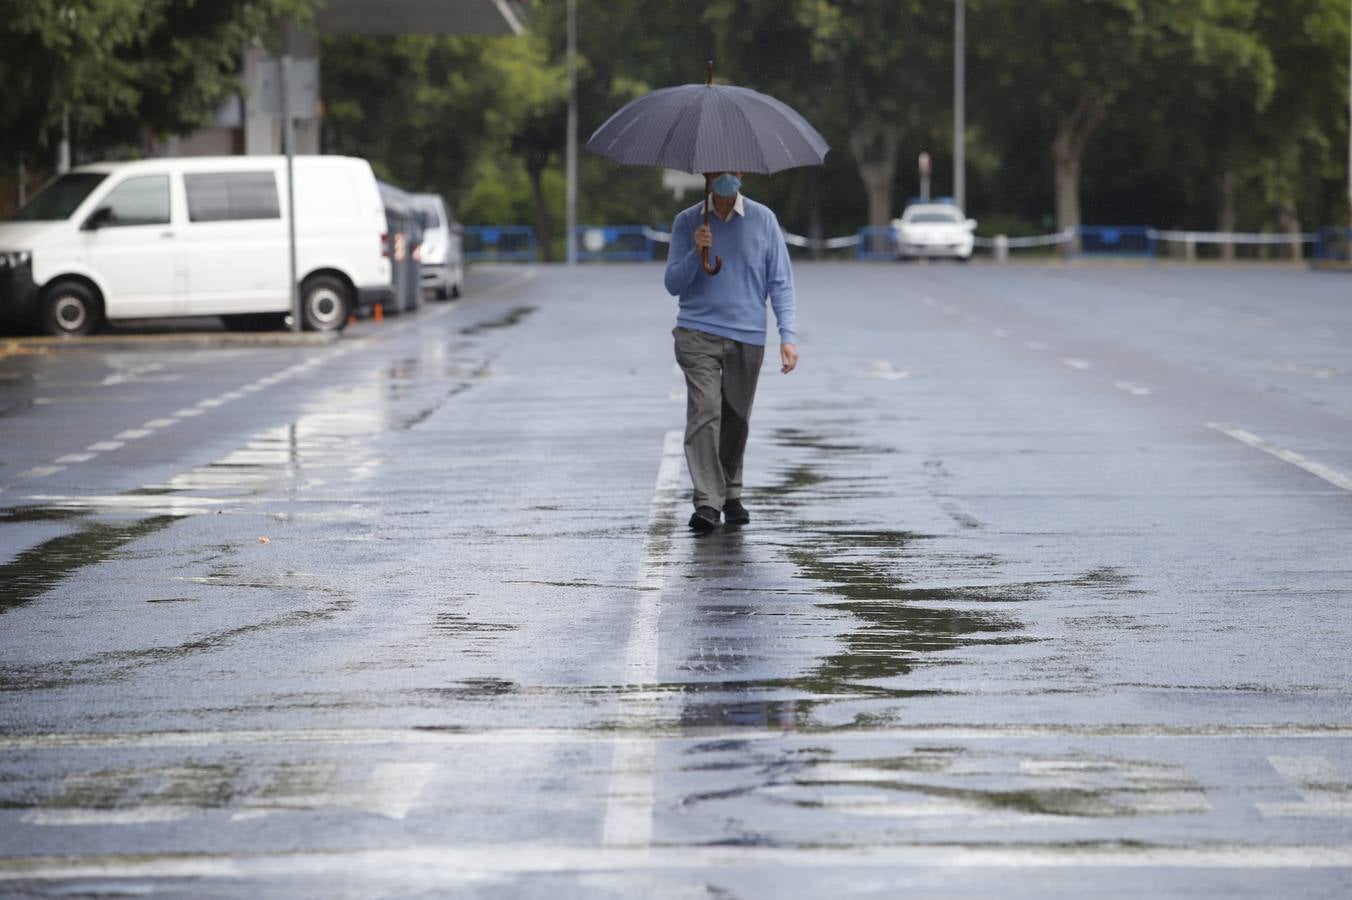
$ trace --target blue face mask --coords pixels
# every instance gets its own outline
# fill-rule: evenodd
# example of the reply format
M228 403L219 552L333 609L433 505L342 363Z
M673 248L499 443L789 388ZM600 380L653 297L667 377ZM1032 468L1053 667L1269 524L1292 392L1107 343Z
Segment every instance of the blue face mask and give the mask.
M727 198L734 197L739 193L741 186L741 179L737 176L729 173L725 173L715 178L712 184L713 193L718 196Z

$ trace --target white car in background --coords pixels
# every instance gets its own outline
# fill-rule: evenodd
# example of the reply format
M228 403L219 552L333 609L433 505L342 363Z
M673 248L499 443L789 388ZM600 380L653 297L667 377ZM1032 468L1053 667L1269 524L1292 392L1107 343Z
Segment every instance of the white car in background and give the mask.
M462 242L463 227L451 217L443 197L435 194L413 194L412 199L423 229L423 241L421 255L422 288L438 300L460 298L463 293L465 272Z
M973 251L976 220L965 218L961 209L954 204L934 203L922 203L908 205L900 218L892 221L891 225L896 237L896 253L898 259L939 258L952 258L965 262L971 259Z

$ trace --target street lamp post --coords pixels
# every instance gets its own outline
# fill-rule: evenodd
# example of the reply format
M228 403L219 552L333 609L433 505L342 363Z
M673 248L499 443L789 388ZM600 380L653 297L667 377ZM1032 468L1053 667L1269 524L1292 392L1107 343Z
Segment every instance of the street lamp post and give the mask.
M954 117L953 184L953 193L954 201L960 209L966 210L965 193L965 0L955 0L954 45L954 90L953 113Z
M566 145L566 261L569 268L577 264L577 136L578 120L577 97L576 34L576 0L567 0L567 63L569 86Z

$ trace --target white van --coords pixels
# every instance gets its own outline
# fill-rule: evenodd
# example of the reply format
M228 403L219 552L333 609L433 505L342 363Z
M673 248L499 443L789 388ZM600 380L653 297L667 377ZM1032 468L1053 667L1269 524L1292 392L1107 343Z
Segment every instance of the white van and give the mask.
M8 222L0 222L0 316L57 335L89 334L108 320L170 316L220 315L234 328L282 328L290 311L285 159L281 157L198 157L97 164L80 167L54 181ZM365 159L310 155L294 158L298 275L301 285L303 326L310 330L339 331L353 310L390 300L391 282L383 208L373 172Z

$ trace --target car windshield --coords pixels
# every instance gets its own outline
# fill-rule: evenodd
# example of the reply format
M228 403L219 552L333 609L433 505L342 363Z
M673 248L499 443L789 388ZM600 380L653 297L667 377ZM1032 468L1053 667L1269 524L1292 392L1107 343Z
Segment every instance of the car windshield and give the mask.
M108 176L104 173L68 173L49 185L20 210L14 218L18 221L59 221L68 219L97 186Z
M929 224L930 223L954 223L959 221L958 217L955 213L947 211L924 211L914 213L908 218L908 222Z

